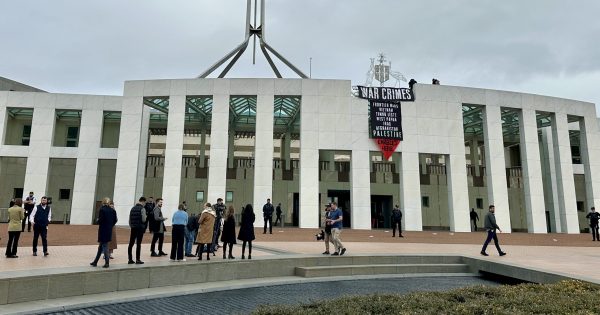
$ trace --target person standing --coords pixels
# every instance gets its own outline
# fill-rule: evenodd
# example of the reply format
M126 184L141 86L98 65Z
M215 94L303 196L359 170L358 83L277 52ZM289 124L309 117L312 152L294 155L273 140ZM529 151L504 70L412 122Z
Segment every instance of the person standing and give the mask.
M586 218L590 219L590 226L593 238L593 241L600 241L599 228L600 213L599 213L595 211L595 207L591 207L591 212L589 212L586 216Z
M22 198L18 198L14 200L14 205L8 209L8 215L9 219L8 226L8 232L9 236L7 245L6 246L6 258L18 258L17 254L18 242L22 231L21 228L21 222L25 219L24 212L22 205Z
M99 216L97 221L98 225L98 243L99 243L96 256L94 260L90 264L91 266L96 267L102 253L104 253L105 265L104 263L103 268L109 268L109 255L108 244L112 238L112 231L114 226L117 222L117 218L116 211L110 207L110 199L107 197L105 197L102 202L102 206L99 211Z
M27 231L31 233L31 225L30 216L34 209L35 205L37 201L34 195L34 191L30 191L28 197L27 195L24 199L23 206L25 210L24 211L25 218L22 222L21 232L24 232L26 223L27 223Z
M474 208L472 208L470 214L470 219L472 223L473 228L473 232L474 230L476 232L478 228L477 227L477 222L479 219L478 213L476 212L475 212Z
M152 232L151 227L154 224L151 222L155 221L153 219L154 217L153 212L156 205L153 199L153 197L148 197L147 201L144 205L144 208L146 212L146 217L147 219L145 223L145 228L147 228L148 232Z
M241 259L245 259L245 252L246 244L248 244L248 259L251 259L252 247L252 242L255 238L254 229L255 215L251 204L247 204L242 213L241 220L240 229L238 233L238 240L243 241L242 248L242 255Z
M172 244L170 256L170 261L187 261L184 257L184 248L185 228L188 222L188 215L183 204L180 204L172 219Z
M398 229L398 235L399 237L403 237L402 232L402 228L401 224L402 218L402 212L398 205L395 205L395 206L392 211L391 218L393 230L393 237L395 237L396 227L397 225Z
M130 233L130 238L128 246L128 264L144 264L144 262L140 260L141 248L141 244L146 227L147 216L146 215L146 211L144 207L146 203L146 197L140 197L138 202L130 211L129 219ZM136 246L136 259L134 262L132 255L132 249L135 242Z
M488 234L481 251L481 255L486 256L490 256L486 253L486 249L490 241L493 239L496 249L498 250L499 256L503 256L507 254L502 251L499 245L497 236L496 231L502 232L499 226L497 225L495 217L495 208L494 204L489 206L489 211L486 215L484 221L484 227Z
M276 226L281 222L282 224L282 220L281 216L282 214L281 203L278 203L277 207L276 208L276 219L275 224Z
M163 252L164 232L166 232L166 228L164 222L167 218L162 216L162 212L163 198L157 198L155 207L153 210L153 219L150 225L151 231L153 232L153 236L151 244L151 257L167 256L167 254ZM155 252L156 244L158 240L158 253Z
M329 205L326 205L325 214L325 218L324 237L325 247L326 251L321 254L325 255L329 255L330 254L329 247L329 242L333 243L331 235L332 226L329 220L330 218L331 208L331 204L327 204Z
M270 234L272 234L272 217L274 210L273 206L270 201L270 199L267 199L267 203L263 206L264 229L263 235L264 234L266 234L267 228L267 224L268 222Z
M110 256L109 257L110 259L114 259L113 254L114 249L117 249L118 245L117 246L117 241L116 224L112 229L112 236L110 241L108 245L109 253ZM109 206L114 212L114 213L116 217L116 210L115 210L113 201L110 201Z
M216 216L213 231L212 248L209 250L212 251L214 257L219 247L219 237L221 233L222 219L226 208L223 202L223 198L217 198L217 204L213 205L215 214Z
M198 224L198 217L194 214L190 212L188 219L187 224L185 228L185 257L196 257L192 253L193 246L196 236L199 225Z
M207 256L207 260L210 260L210 253L212 249L213 234L215 226L216 214L210 203L206 203L205 208L201 214L199 220L199 231L196 240L198 244L197 253L198 251L198 260L202 260L202 254L204 245L207 245L206 250Z
M332 235L333 243L335 247L335 251L331 256L341 256L345 254L346 250L341 241L340 234L341 236L341 231L343 224L343 213L341 209L337 207L337 203L332 201L331 206L330 220L329 218L328 220L332 227Z
M223 259L236 259L232 254L233 245L236 244L235 225L235 219L234 215L235 211L233 206L229 205L228 212L224 220L223 229L221 239L223 243ZM229 244L229 253L226 257L226 249Z
M41 236L43 248L44 256L48 256L47 233L48 225L51 220L51 208L45 195L41 200L40 204L36 207L30 215L30 221L33 227L34 232L33 243L33 256L37 256L37 246L39 237Z

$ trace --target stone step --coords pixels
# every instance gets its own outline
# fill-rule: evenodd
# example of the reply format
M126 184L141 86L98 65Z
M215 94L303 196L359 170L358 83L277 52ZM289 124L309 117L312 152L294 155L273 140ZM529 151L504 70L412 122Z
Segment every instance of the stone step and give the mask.
M348 265L326 266L300 267L295 267L295 275L306 278L334 276L365 275L388 274L418 274L441 273L471 273L469 265L456 263L444 264L383 264L361 265Z

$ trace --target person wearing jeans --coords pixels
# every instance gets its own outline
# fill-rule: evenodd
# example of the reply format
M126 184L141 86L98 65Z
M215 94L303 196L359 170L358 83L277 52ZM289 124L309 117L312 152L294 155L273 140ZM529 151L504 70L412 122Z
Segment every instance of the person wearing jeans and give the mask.
M41 236L43 248L44 256L48 256L47 231L49 222L51 221L51 208L48 204L48 200L45 196L41 198L41 203L36 207L34 209L30 216L30 222L32 223L34 231L33 244L33 256L37 256L37 246L39 237Z
M335 247L335 251L331 256L337 256L337 255L341 256L345 254L346 250L341 241L340 234L341 236L341 231L343 224L343 214L342 210L338 208L336 202L331 202L331 211L329 215L331 217L327 220L332 227L331 236Z
M191 213L187 221L187 225L185 227L185 257L196 257L192 253L193 246L196 236L198 228L198 217Z
M484 227L488 233L486 240L484 244L480 253L484 256L489 256L486 252L487 246L493 238L496 249L501 257L507 254L502 251L499 245L498 240L496 233L496 230L502 232L496 222L495 215L495 206L490 204L488 214L486 214L484 222Z

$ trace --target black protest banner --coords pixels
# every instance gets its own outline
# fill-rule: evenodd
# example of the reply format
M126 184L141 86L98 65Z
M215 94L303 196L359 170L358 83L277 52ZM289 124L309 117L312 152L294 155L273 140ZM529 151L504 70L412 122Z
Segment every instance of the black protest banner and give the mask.
M374 101L369 101L370 125L370 137L376 139L382 139L403 140L401 109L400 103L393 103Z
M357 86L358 93L358 97L361 98L370 100L391 102L410 101L414 101L414 96L412 90L408 88L402 88L380 87L373 87Z

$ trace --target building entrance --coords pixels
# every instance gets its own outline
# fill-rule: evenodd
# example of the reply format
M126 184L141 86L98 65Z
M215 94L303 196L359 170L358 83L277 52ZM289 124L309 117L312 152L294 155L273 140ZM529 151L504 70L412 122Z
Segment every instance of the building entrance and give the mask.
M350 190L328 190L328 202L337 202L339 208L341 208L343 212L343 227L351 228L351 211Z
M371 228L390 228L391 224L390 220L392 207L392 196L386 195L371 195Z

